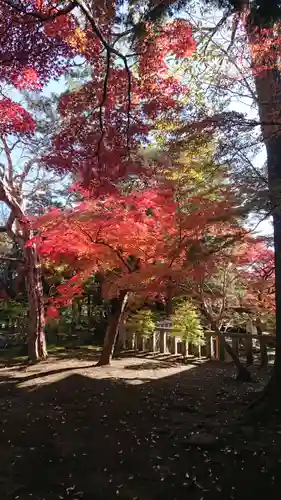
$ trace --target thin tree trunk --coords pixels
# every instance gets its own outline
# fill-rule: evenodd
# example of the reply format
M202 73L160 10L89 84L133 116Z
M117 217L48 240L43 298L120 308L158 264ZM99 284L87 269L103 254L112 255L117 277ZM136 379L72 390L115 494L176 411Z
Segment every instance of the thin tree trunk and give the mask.
M47 358L47 352L44 328L45 326L44 304L40 261L35 246L30 246L24 249L24 256L26 267L26 275L25 279L27 292L29 310L27 344L28 342L28 353L30 361L34 363Z
M124 349L125 345L124 337L125 338L126 338L125 331L125 323L129 314L129 312L127 311L123 313L121 317L117 335L115 343L115 345L113 353L113 357L115 357L121 354L122 349Z
M234 349L228 344L218 328L216 326L215 331L216 333L219 337L222 345L226 352L230 355L237 370L237 374L236 379L237 381L248 382L251 380L251 375L249 371L247 369L240 361Z
M278 50L271 49L269 54L261 43L259 50L252 50L252 65L255 72L255 84L263 137L267 153L268 184L271 206L273 217L274 239L275 259L275 287L276 309L276 348L275 361L272 379L265 391L264 396L269 396L271 403L281 408L281 394L280 390L281 386L281 121L280 117L281 101L281 87L280 72L278 64L278 59L279 55ZM258 35L255 30L257 27L251 24L251 19L249 18L247 26L247 31L250 49L253 49L254 45L259 43Z
M166 304L166 313L169 318L173 313L173 304L172 299L173 299L172 295L172 291L170 287L168 285L167 289Z
M87 309L88 325L89 330L91 327L91 313L92 309L91 302L91 296L89 292L87 295Z
M78 299L77 302L77 309L76 326L80 327L78 326L81 324L82 308L82 299Z
M75 300L73 300L71 308L71 330L74 330L75 329L76 321L76 304Z
M251 374L247 369L240 361L238 356L235 351L226 341L224 336L221 332L217 325L217 323L213 317L209 313L205 305L202 299L201 310L204 315L209 322L213 330L219 338L222 346L232 359L234 364L237 369L236 381L247 382L251 380Z
M112 300L111 313L108 320L108 326L105 335L104 344L100 359L97 364L97 366L101 366L110 365L116 341L118 334L119 328L126 305L128 297L128 293L124 291L120 293L119 297Z

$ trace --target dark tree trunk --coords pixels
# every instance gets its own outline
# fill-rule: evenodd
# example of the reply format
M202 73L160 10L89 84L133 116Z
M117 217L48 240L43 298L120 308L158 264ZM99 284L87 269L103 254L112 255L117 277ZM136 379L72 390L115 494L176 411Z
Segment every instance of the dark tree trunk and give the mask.
M264 396L269 396L272 404L281 408L281 395L280 391L281 385L281 118L280 114L281 104L281 88L280 71L278 65L278 50L271 50L270 54L261 47L253 56L252 64L255 71L255 83L263 138L267 153L268 183L272 214L273 216L275 260L275 281L276 315L276 349L275 362L272 379L265 391ZM254 26L249 22L247 26L248 36L250 48L257 42L255 30L256 26Z
M173 313L173 293L172 286L168 283L167 287L167 291L165 303L165 307L167 316L170 317Z
M87 298L87 310L88 324L89 330L91 327L91 326L92 320L91 322L92 314L92 308L91 299L91 295L92 294L88 293Z
M76 304L75 300L73 300L71 308L72 308L71 310L72 314L71 319L71 330L75 329L76 321Z
M79 299L77 301L77 313L76 324L79 328L80 323L81 324L82 308L82 301L83 300Z
M108 324L104 340L104 344L100 359L97 364L97 366L103 366L110 365L114 349L118 334L119 328L126 305L128 297L128 293L124 291L120 293L119 297L112 300L111 307L111 312L108 319Z
M261 368L269 366L268 365L268 361L267 346L265 342L264 343L263 332L262 323L260 317L257 317L256 322L257 334L259 335L260 339L260 366Z
M203 304L201 304L201 311L209 322L213 331L214 331L219 338L221 344L227 353L230 355L237 370L236 381L247 382L251 380L251 374L247 369L240 361L238 356L235 351L226 341L218 326L217 327L217 322L211 315Z
M256 322L257 335L258 334L260 337L263 333L262 324L260 317L257 317Z
M28 354L30 361L34 363L47 358L47 352L44 328L45 328L44 300L43 293L40 261L35 247L31 246L24 249L24 256L26 267L26 274L25 278L27 293L29 310L27 344L28 342Z
M245 382L249 382L251 379L251 375L249 371L247 369L240 361L235 351L226 341L224 337L220 332L218 328L215 329L215 330L217 334L218 334L222 345L227 353L230 355L237 370L237 374L236 379L238 381Z

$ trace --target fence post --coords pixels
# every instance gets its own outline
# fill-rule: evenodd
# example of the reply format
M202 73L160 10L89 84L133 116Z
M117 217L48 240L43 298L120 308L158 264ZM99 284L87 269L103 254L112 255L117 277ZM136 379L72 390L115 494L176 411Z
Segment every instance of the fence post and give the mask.
M178 341L179 337L173 336L172 339L172 350L173 352L171 353L177 355L178 353Z
M234 351L237 356L239 355L239 338L235 337L232 337L232 347Z
M196 357L201 358L201 345L192 345L192 354Z
M260 338L260 367L267 367L268 365L268 358L267 347L264 336L261 335Z
M145 351L145 343L146 339L142 334L140 337L139 345L141 349L142 352Z
M189 354L189 346L187 341L186 340L182 340L181 345L181 349L183 357L186 358Z
M165 329L164 331L160 331L160 353L162 353L166 354L167 350L167 333Z
M132 333L131 340L131 350L135 350L136 348L136 334L134 333Z
M220 339L220 335L216 335L216 346L215 359L222 361L224 361L225 357L225 353L224 348L222 344Z
M156 352L156 331L153 331L151 338L152 350L153 353Z
M205 341L206 357L208 358L212 358L212 335L205 334Z
M252 338L249 334L245 336L245 350L247 365L252 365L253 363L253 355L252 342Z

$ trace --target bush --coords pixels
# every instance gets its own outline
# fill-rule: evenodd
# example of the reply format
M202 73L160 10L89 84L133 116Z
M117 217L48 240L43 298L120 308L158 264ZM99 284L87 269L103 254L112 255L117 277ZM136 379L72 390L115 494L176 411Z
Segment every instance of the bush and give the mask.
M181 339L190 342L195 345L202 345L204 342L203 329L198 315L196 310L193 305L189 302L182 302L175 307L175 313L171 316L172 326L172 332L174 336L181 337Z
M157 315L150 310L146 309L141 309L131 315L128 319L126 323L126 328L130 333L134 333L143 337L147 338L151 336L155 330L157 321Z
M28 310L27 308L27 304L13 300L0 300L0 322L5 325L7 329L11 328L16 327L17 333L22 334L26 330L27 314Z

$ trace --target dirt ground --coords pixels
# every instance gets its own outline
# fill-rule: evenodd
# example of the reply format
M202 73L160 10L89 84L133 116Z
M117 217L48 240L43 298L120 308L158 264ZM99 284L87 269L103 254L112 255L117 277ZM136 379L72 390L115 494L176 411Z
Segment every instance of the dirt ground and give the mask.
M51 359L39 366L0 366L0 500L109 500L117 498L121 500L140 500L275 499L280 499L281 447L281 426L277 423L262 427L256 422L247 425L237 422L265 379L257 370L257 383L237 385L233 378L233 368L214 362L191 362L187 365L142 357L125 357L114 361L111 368L95 368L92 359L81 359L77 353L74 357Z

